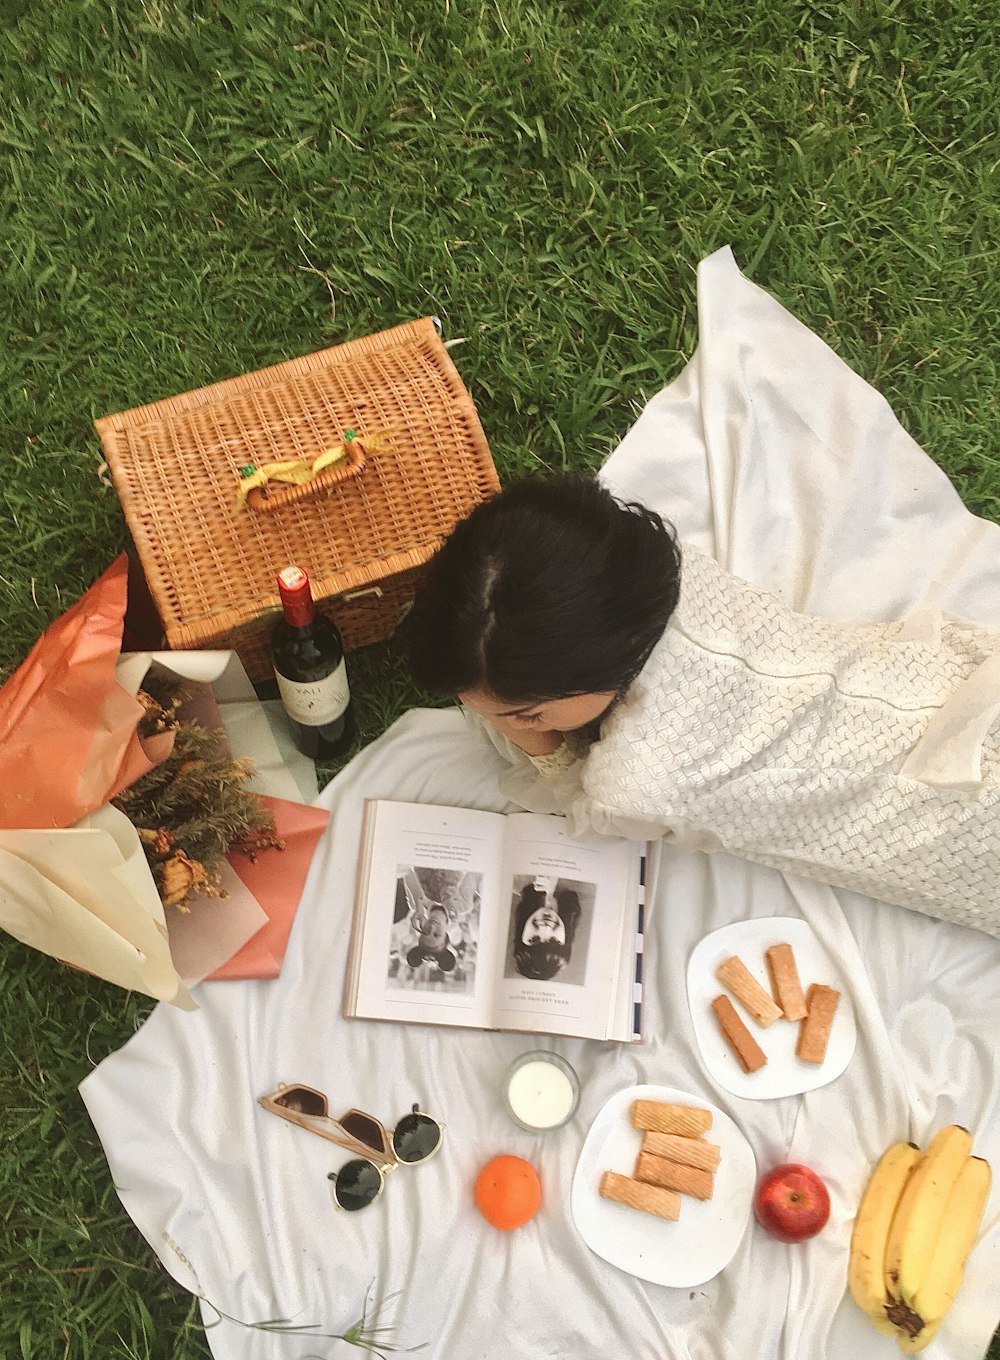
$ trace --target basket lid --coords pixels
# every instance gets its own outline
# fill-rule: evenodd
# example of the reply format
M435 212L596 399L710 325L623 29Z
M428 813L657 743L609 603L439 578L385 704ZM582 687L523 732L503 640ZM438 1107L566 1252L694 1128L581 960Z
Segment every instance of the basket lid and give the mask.
M317 597L335 596L424 563L458 520L500 487L476 409L429 317L175 397L99 419L94 424L171 647L205 646L262 612L278 607L275 572L292 560L309 571ZM359 474L264 514L233 511L243 466L315 457L351 431L370 436L385 432Z

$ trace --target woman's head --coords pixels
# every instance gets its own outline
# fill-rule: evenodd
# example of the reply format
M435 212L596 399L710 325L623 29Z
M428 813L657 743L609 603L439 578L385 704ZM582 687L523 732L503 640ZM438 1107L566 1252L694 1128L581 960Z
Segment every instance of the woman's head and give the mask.
M678 603L681 559L671 530L656 514L639 505L619 503L591 476L561 476L516 483L476 509L455 528L432 562L408 621L411 667L416 681L431 692L481 694L512 703L620 693L641 669ZM546 722L549 727L581 726L566 703L566 722Z
M579 898L576 892L566 889L555 889L555 879L552 893L539 888L537 879L522 889L515 911L513 949L515 966L521 975L532 980L550 980L563 970L571 957L574 938L581 914Z
M448 922L446 912L441 905L433 904L428 910L416 928L423 946L432 951L437 951L445 947L448 942Z
M456 957L450 947L447 918L444 908L438 904L432 904L416 927L420 942L407 953L407 961L411 967L418 967L421 963L428 962L435 964L441 971L450 972L455 968Z

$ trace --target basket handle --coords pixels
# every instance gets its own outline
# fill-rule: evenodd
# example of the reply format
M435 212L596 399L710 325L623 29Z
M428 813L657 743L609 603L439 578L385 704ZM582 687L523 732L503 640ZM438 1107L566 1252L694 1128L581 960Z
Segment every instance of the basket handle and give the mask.
M234 514L245 504L255 511L270 512L332 491L341 483L360 474L366 462L367 453L384 447L389 440L386 432L366 437L350 429L340 446L334 446L311 463L307 458L293 459L283 463L268 463L261 466L248 465L240 471L245 479L239 490ZM342 455L334 462L330 462L327 455L336 452ZM314 471L316 461L322 463L325 458L327 464Z

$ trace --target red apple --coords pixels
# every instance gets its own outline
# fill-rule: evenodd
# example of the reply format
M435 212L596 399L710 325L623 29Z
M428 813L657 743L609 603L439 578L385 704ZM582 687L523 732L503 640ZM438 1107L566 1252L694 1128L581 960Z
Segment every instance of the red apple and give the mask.
M783 1164L769 1171L759 1182L754 1196L754 1210L757 1220L766 1231L779 1240L791 1243L803 1241L817 1234L826 1225L830 1211L829 1193L822 1179L812 1169L800 1164Z

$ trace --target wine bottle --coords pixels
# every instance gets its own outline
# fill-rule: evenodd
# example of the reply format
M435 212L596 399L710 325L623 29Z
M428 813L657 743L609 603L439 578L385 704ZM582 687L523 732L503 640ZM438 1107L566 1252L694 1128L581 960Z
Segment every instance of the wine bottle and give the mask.
M333 623L315 610L308 573L298 566L289 566L278 573L278 586L284 615L272 634L271 658L282 703L287 713L297 749L315 759L330 759L343 754L352 740L351 700L341 635Z

